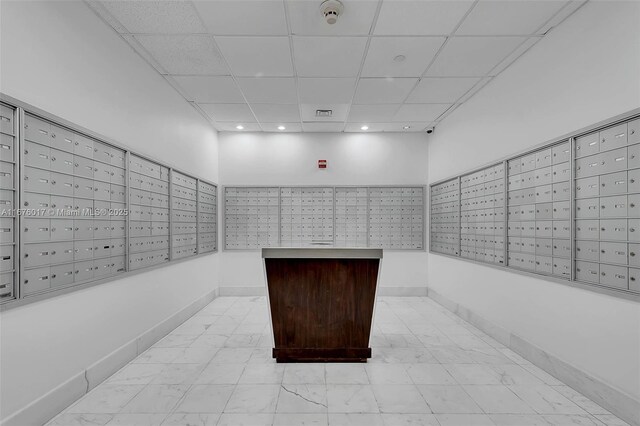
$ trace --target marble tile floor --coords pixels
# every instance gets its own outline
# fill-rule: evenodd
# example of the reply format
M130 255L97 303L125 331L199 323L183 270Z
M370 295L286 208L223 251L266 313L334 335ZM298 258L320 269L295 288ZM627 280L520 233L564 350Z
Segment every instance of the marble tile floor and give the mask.
M223 297L217 299L55 418L47 425L54 426L97 425L148 426L279 425L396 426L412 425L455 426L491 425L496 426L548 426L552 425L615 426L626 424L576 391L557 380L428 298L410 297L383 297L378 299L372 338L373 358L366 364L276 364L271 355L272 340L265 297Z

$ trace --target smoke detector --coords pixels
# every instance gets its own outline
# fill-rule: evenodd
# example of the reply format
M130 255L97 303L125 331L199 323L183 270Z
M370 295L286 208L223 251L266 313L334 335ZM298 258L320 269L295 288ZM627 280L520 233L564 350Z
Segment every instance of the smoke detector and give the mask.
M331 25L335 24L342 13L343 9L343 4L338 0L326 0L320 5L320 10L327 23Z

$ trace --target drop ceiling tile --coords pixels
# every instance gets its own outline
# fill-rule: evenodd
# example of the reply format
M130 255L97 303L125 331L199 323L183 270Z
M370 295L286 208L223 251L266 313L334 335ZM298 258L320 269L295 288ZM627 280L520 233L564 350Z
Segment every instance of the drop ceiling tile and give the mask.
M473 87L481 78L436 78L424 77L418 84L411 94L407 99L406 103L454 103L463 95Z
M418 80L417 78L360 78L354 100L354 104L379 104L402 103L415 85Z
M365 131L361 130L362 124L358 123L347 123L344 132L370 133L373 132L400 132L404 133L409 132L420 132L424 131L426 127L430 126L431 122L421 122L399 123L374 123L368 124L369 129ZM406 129L403 127L409 127Z
M247 77L292 76L293 72L289 42L288 37L214 37L222 53L226 59L234 75L238 76Z
M283 1L260 0L256 1L250 0L219 0L194 1L194 5L206 27L209 33L216 35L287 35L287 28Z
M264 103L287 104L297 104L297 96L295 79L292 77L264 77L262 78L238 78L238 84L249 103Z
M300 121L299 105L259 104L252 104L251 107L258 121L262 123L273 123L296 122Z
M200 74L213 75L230 75L229 70L214 42L212 37L204 35L136 35L136 39L149 53L169 74L181 74L196 75Z
M198 103L199 107L212 119L217 122L235 122L236 124L255 123L255 119L247 104L214 104Z
M406 104L401 106L397 113L395 115L393 121L396 122L430 122L434 121L452 105L450 104Z
M401 105L397 104L378 104L376 105L352 105L348 117L348 121L354 123L390 122Z
M312 123L303 122L302 127L304 132L343 132L344 123L324 123L310 122Z
M444 42L445 37L376 37L371 40L362 73L362 77L420 77L425 71ZM399 55L404 56L403 61L394 59Z
M190 2L184 1L126 1L117 0L113 1L101 1L102 5L131 33L166 34L204 33L205 29L201 23L195 10Z
M453 76L457 77L468 76L482 77L487 74L521 44L527 39L523 37L454 37L450 38L427 72L427 76Z
M560 10L568 2L556 0L532 1L525 0L517 1L506 1L480 0L469 14L456 32L456 35L526 35L533 34Z
M349 104L300 104L300 110L303 122L342 122L346 121L346 117L349 109ZM316 117L316 110L332 110L332 116L327 118L325 117Z
M294 37L294 59L298 76L303 77L356 77L359 71L367 41L367 37Z
M382 5L374 32L377 35L449 35L463 18L472 5L474 1L450 1L398 0L385 0Z
M298 88L299 98L301 103L351 103L355 89L356 83L356 78L300 78L298 81Z
M302 132L302 127L300 122L294 122L288 123L284 122L282 123L279 122L275 123L261 123L262 131L269 132L286 133L293 132ZM277 127L283 126L286 128L283 130L281 130Z
M321 12L320 7L321 1L295 0L293 1L286 1L287 5L292 34L297 35L330 35L334 36L349 35L368 35L373 23L378 2L377 0L364 0L344 2L343 11L334 25L327 24Z
M244 132L260 132L261 128L259 124L255 123L242 123L244 128L241 130L237 129L238 122L216 122L215 125L216 129L220 131Z
M171 78L175 81L185 94L188 101L194 101L200 103L243 103L244 100L240 91L231 77L227 76L172 76Z

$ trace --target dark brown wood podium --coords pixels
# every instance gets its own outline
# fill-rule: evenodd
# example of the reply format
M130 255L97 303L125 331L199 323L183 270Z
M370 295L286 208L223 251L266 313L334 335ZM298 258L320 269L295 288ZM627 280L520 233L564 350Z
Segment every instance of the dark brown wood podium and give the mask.
M262 248L267 282L267 291L274 338L273 356L277 362L364 362L372 356L369 343L382 250L359 248L266 248Z

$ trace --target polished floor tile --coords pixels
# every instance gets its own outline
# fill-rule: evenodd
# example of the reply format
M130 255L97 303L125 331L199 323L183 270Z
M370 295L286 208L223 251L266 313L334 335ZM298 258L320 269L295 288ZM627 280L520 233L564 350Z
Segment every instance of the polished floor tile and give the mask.
M428 298L379 297L371 341L373 357L368 363L308 363L276 364L272 357L272 340L265 297L223 297L218 298L51 421L48 426L225 426L302 426L306 425L341 426L627 426L623 422L595 403L551 376Z

